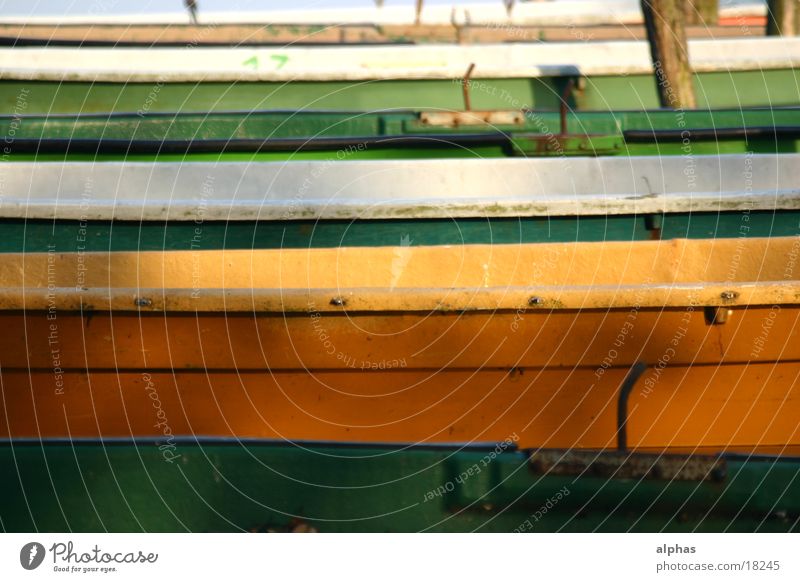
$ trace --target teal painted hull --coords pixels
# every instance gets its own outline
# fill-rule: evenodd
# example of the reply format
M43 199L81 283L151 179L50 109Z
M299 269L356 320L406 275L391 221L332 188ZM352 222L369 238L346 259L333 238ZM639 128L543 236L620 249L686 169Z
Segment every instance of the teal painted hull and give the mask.
M667 111L568 112L562 123L559 112L530 111L521 116L521 122L510 125L485 124L446 126L426 123L424 113L412 111L380 112L344 112L273 111L188 114L174 113L140 115L12 116L0 117L0 133L5 141L1 161L52 160L92 161L96 160L163 161L245 161L403 159L525 157L572 155L691 156L748 153L792 153L800 151L800 108Z
M123 444L0 444L0 465L14 468L0 487L0 513L5 531L139 532L315 531L328 532L492 532L561 531L586 532L797 531L800 494L800 462L794 458L730 457L727 461L727 477L718 483L577 477L538 477L530 472L527 453L493 446L461 449L360 447L255 443L203 444L184 440L171 443L174 460L169 462L157 443Z
M533 218L434 220L279 221L207 222L198 225L193 222L125 222L24 220L0 220L0 252L46 252L52 247L58 252L97 252L120 251L245 249L365 247L372 246L396 246L404 239L411 246L477 244L505 244L642 240L688 238L742 238L780 236L800 236L800 211L699 213L681 213L661 215Z

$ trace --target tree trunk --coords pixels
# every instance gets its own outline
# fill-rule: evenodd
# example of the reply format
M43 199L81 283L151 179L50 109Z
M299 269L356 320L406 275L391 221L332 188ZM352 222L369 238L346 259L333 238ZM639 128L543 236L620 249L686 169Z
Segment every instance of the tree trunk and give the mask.
M686 25L710 26L718 24L719 0L685 0L686 18Z
M681 109L690 109L696 107L692 72L689 63L685 28L686 13L683 0L641 0L641 4L654 68L661 106L666 108Z
M415 9L415 24L418 25L421 23L421 19L423 7L424 0L416 0Z
M795 36L797 32L796 22L797 16L797 0L768 0L768 9L766 34L769 36Z

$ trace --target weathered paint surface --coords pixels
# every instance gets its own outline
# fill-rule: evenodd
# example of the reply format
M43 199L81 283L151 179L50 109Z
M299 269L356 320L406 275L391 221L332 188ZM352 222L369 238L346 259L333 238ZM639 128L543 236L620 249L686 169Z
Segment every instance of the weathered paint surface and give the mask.
M627 369L610 369L599 379L588 369L507 371L499 370L350 372L227 372L223 370L65 373L62 394L55 394L52 371L2 371L5 414L0 434L16 437L98 437L197 435L372 442L467 442L499 440L518 433L521 446L590 449L616 447L616 396ZM674 365L661 373L656 387L646 396L638 390L628 427L631 448L709 447L733 451L748 450L756 445L798 445L798 364L773 364L687 367Z
M507 245L410 246L208 251L85 253L8 253L0 256L0 274L5 284L5 296L12 296L14 288L31 292L61 287L64 291L123 289L307 291L336 289L345 292L393 289L466 290L541 287L611 292L619 286L661 289L665 298L672 287L748 285L793 285L798 278L795 272L800 241L798 237L757 238L533 244Z
M800 348L794 341L795 307L734 308L725 325L708 325L703 309L682 309L642 309L638 311L572 311L546 310L515 313L455 313L424 317L417 314L347 314L319 316L315 311L290 317L266 314L157 314L59 313L59 357L62 368L74 370L88 368L109 372L117 369L237 370L255 372L267 369L283 372L302 370L340 371L437 369L444 364L453 369L567 368L577 366L594 370L610 365L627 369L640 358L654 365L667 352L670 365L691 365L767 363L779 360L800 360ZM47 346L49 320L30 311L26 316L18 313L0 315L5 334L0 339L4 368L46 370L52 358ZM765 337L740 337L750 330L760 330L765 321L770 328ZM672 345L673 335L681 328L685 333ZM27 351L18 347L27 343Z
M0 213L5 218L165 221L242 220L271 220L441 218L545 216L604 216L610 214L652 214L732 211L797 210L800 206L800 154L747 154L743 155L597 157L516 159L343 161L247 162L13 162L0 165L0 178L6 191Z

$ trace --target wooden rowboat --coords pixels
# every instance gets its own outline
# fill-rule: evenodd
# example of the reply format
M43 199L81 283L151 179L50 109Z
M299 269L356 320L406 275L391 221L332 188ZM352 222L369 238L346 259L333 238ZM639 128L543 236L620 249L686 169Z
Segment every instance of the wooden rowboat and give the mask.
M5 216L33 219L187 221L195 226L189 251L91 253L53 247L45 253L3 254L0 264L6 286L0 298L7 329L2 363L8 436L157 436L143 372L157 385L163 406L175 411L175 434L332 440L452 442L500 440L516 431L523 446L597 448L615 442L614 399L627 372L640 359L652 366L640 386L659 388L640 395L637 448L796 445L793 361L797 233L786 237L528 244L412 246L409 235L381 240L380 223L398 217L418 219L521 216L669 215L674 212L737 212L746 227L750 211L767 210L775 216L796 208L797 159L788 155L698 156L695 190L687 190L682 158L593 158L487 161L341 162L334 171L298 190L301 176L322 177L323 163L23 163L4 164L7 191L35 193L3 204ZM374 242L361 246L206 250L203 221L343 219L346 215L372 221ZM62 392L53 387L50 311L58 312ZM710 425L707 413L725 403L727 413ZM607 191L597 194L596 179L583 181L574 176L602 177ZM759 351L753 343L767 324L770 330ZM435 183L446 196L439 199L422 186ZM731 400L730 386L741 386L742 398ZM752 185L737 189L747 171ZM628 323L636 328L635 341L627 336Z
M0 134L4 135L2 178L5 199L0 218L0 252L46 252L51 244L64 251L191 250L196 226L185 217L197 212L197 205L205 198L203 180L188 183L179 191L172 188L178 178L188 179L197 163L235 162L246 171L215 185L216 208L203 210L203 249L293 248L385 245L406 238L409 245L480 244L740 237L745 219L748 236L793 236L800 213L793 204L791 190L782 188L773 205L762 193L776 187L771 164L756 168L766 180L763 188L749 187L763 197L750 199L745 183L755 162L748 152L760 155L797 152L798 111L790 109L618 112L495 112L490 119L437 112L283 112L51 116L11 116L0 118ZM553 214L515 212L514 204L535 192L524 185L505 204L486 213L475 207L466 215L414 214L412 205L386 210L383 215L338 213L332 206L323 221L316 214L299 215L301 192L311 195L303 171L286 171L279 162L308 162L307 170L317 174L314 198L329 199L326 179L351 162L385 161L384 169L415 169L417 159L433 165L443 181L457 169L482 174L460 206L472 206L478 197L503 202L495 183L480 193L479 183L486 185L486 171L497 173L492 157L517 168L546 168L561 184L550 192L561 197L562 210ZM615 211L609 199L597 197L594 212L581 212L563 204L574 192L572 176L584 171L581 188L586 195L598 195L593 179L602 163L607 169L600 174L611 178L611 164L631 178L630 156L645 156L652 173L620 190ZM239 188L239 178L251 174L252 192L261 192L254 174L268 168L272 175L261 175L268 183L281 176L282 186L275 190L270 207L260 193L249 199L249 216L232 206L230 192ZM142 187L125 195L140 205L120 215L112 194L127 181L119 173L123 161L149 162L155 174L143 169ZM672 196L694 203L665 207L653 196L652 186L661 184L669 174ZM727 196L742 188L737 207L719 199L717 177L724 170L729 176ZM81 223L81 206L101 191L106 209ZM424 202L426 178L417 172L420 187L409 186L403 196ZM117 164L97 167L90 193L82 170L104 161ZM72 187L67 189L57 162L85 162L67 166ZM161 216L159 207L171 205L173 214ZM164 185L154 178L171 168ZM525 158L550 158L526 165ZM464 185L451 183L458 195ZM287 208L274 208L283 199ZM704 184L696 177L705 172Z
M66 161L6 162L0 169L5 196L0 219L5 236L0 250L45 253L51 244L66 252L82 250L188 250L196 247L194 221L201 220L203 250L392 246L405 237L410 245L517 243L771 236L795 236L797 209L795 154L681 155L682 156L513 158L508 159L340 160L335 155L320 161L97 162ZM436 192L430 192L430 183L438 184Z
M502 440L517 433L520 446L589 449L613 448L617 440L617 401L624 378L638 360L651 364L631 395L630 448L660 450L696 448L738 452L798 444L797 301L798 287L792 271L800 246L796 237L768 239L538 245L151 253L2 255L0 268L7 286L0 296L4 334L1 340L4 411L0 432L11 437L101 437L193 435L374 442L462 442ZM160 410L169 421L159 426Z

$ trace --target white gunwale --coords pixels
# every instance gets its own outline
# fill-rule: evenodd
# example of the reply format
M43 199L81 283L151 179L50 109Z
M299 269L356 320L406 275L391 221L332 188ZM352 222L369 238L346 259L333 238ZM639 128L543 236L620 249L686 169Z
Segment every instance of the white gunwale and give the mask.
M0 218L99 220L165 220L169 221L434 218L570 216L800 209L800 154L730 154L726 155L553 158L243 162L7 162L0 165Z
M36 47L0 49L0 79L72 82L143 82L330 81L461 79L471 63L475 64L473 79L537 78L559 76L603 76L652 74L652 63L647 43L636 41L494 44L468 46L456 45L426 45L259 48L74 48ZM800 65L800 38L768 38L689 40L690 61L695 72L724 72L792 69Z

